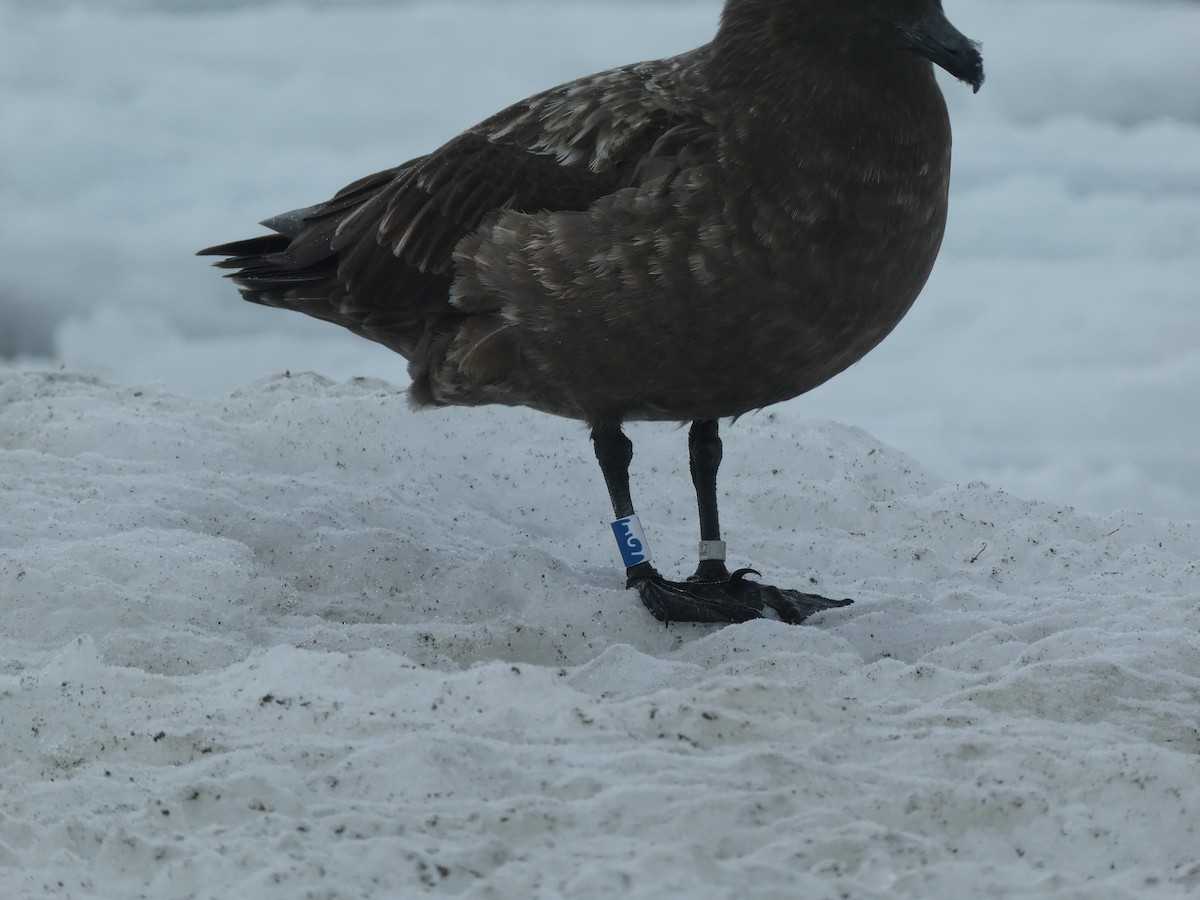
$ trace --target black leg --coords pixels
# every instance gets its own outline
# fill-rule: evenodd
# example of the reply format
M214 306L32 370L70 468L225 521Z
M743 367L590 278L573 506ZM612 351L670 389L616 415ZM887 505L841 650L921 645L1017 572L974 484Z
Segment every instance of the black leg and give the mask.
M630 492L629 469L633 453L632 443L618 427L598 426L592 429L592 438L597 459L600 465L616 518L623 519L635 514ZM627 568L628 579L638 577L652 577L658 574L648 561Z
M725 565L725 545L721 538L717 499L717 474L722 458L722 445L716 420L694 421L689 432L689 458L691 474L696 493L700 532L700 559L696 572L689 580L697 582L729 580L729 572Z
M762 616L766 606L775 610L783 621L796 624L816 611L850 604L850 600L836 601L792 590L784 590L745 579L752 570L742 568L730 576L724 564L716 501L716 477L721 458L721 444L715 421L694 422L689 437L690 462L697 497L702 547L702 559L693 580L684 583L667 581L653 567L642 538L627 521L614 524L621 542L637 548L644 561L626 565L627 587L636 589L643 604L660 621L723 622L742 622ZM618 426L594 426L591 437L617 520L636 519L630 491L629 466L632 459L632 444Z
M632 442L626 437L619 427L595 427L591 435L597 459L600 465L616 518L622 518L635 514L630 491L629 468L633 454Z

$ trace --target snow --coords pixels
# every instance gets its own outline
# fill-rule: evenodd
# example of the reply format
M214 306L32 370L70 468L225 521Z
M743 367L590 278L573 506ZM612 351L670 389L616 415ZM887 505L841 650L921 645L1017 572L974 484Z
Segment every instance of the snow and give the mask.
M957 134L951 230L934 278L903 326L864 362L816 392L727 427L721 506L732 559L779 583L857 599L804 625L659 626L621 586L603 486L582 426L518 409L408 411L400 359L321 323L244 304L192 251L253 232L254 220L323 198L353 177L410 158L521 95L591 70L686 49L708 38L719 9L715 2L303 3L0 0L0 354L0 872L6 898L456 897L1171 898L1200 896L1200 476L1194 453L1200 439L1200 166L1200 4L1135 0L953 0L949 17L984 44L989 80L981 94L947 83ZM634 495L662 568L681 575L694 563L694 513L681 430L635 425Z

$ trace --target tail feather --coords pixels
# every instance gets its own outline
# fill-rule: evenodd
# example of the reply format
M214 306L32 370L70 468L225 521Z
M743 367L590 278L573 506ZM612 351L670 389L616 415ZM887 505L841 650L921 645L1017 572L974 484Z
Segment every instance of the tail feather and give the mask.
M197 255L224 257L213 264L224 270L246 300L267 306L294 310L339 325L410 357L422 337L447 313L450 278L447 273L422 271L381 248L374 240L375 218L369 215L353 230L357 237L346 246L334 246L338 228L358 210L369 205L373 214L387 211L379 192L394 180L396 169L356 181L325 203L280 214L261 223L275 232L201 249ZM357 254L368 259L357 274L347 275L343 268L346 257Z
M222 256L231 258L214 263L215 266L222 268L236 268L243 262L285 250L290 242L289 238L281 234L272 234L241 240L206 248L197 252L197 256Z
M304 285L327 284L336 273L336 255L328 250L303 263L296 259L292 249L295 239L282 234L272 234L232 242L207 248L198 252L199 256L220 256L227 257L214 263L215 267L231 270L226 276L235 282L246 300L273 306L284 305L278 293L292 291Z

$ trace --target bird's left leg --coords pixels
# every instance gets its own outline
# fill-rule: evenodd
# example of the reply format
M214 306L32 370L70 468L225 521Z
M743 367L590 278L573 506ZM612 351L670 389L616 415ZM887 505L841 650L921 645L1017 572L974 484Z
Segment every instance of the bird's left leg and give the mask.
M687 580L691 582L714 582L727 581L730 576L725 564L726 546L721 537L717 501L717 473L723 453L717 420L693 421L688 438L690 472L696 494L700 535L698 570Z
M715 421L694 424L691 443L693 477L696 485L702 538L708 540L708 558L702 560L693 579L683 583L665 580L652 565L651 554L632 502L628 475L633 445L617 426L594 426L592 438L617 520L612 524L626 567L627 587L636 589L644 605L660 621L719 622L742 622L762 616L766 605L776 609L783 620L796 623L815 611L844 603L762 585L744 578L751 570L741 570L730 576L719 556L723 557L716 507L716 474L722 452Z
M595 426L592 432L592 439L617 520L612 526L626 567L627 587L636 589L644 605L660 621L739 622L762 616L762 602L747 602L728 595L721 583L670 582L662 578L652 564L650 551L632 502L629 483L629 467L632 457L632 444L619 427Z
M760 616L765 607L773 608L783 621L796 624L818 610L849 605L851 600L833 600L791 589L782 589L747 580L744 576L760 574L749 568L739 569L731 575L725 565L726 545L721 538L717 502L717 474L723 453L717 420L693 421L689 434L689 457L691 474L696 492L700 530L699 561L696 573L688 579L698 588L703 587L715 598L719 591L724 606L733 607L756 607Z
M851 601L836 601L792 590L784 590L746 579L746 574L758 574L747 568L730 574L724 564L724 545L720 537L715 482L723 450L715 421L694 422L689 436L690 466L696 491L701 533L701 559L696 572L686 583L665 580L652 565L650 552L632 503L629 480L632 444L617 426L594 426L592 438L617 520L612 524L626 567L627 587L636 589L644 605L660 621L721 622L742 622L763 616L765 607L773 608L784 622L797 623L818 610L845 605Z

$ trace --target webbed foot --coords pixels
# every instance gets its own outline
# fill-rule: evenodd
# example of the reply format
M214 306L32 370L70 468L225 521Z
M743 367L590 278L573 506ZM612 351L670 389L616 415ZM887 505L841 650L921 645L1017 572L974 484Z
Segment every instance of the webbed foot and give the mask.
M749 580L744 576L759 573L751 569L739 569L723 580L674 582L665 579L648 567L628 578L627 587L636 589L642 602L657 619L668 624L672 621L737 623L763 617L766 607L774 610L781 621L796 625L817 611L851 605L851 599L835 600L790 589L783 589Z

